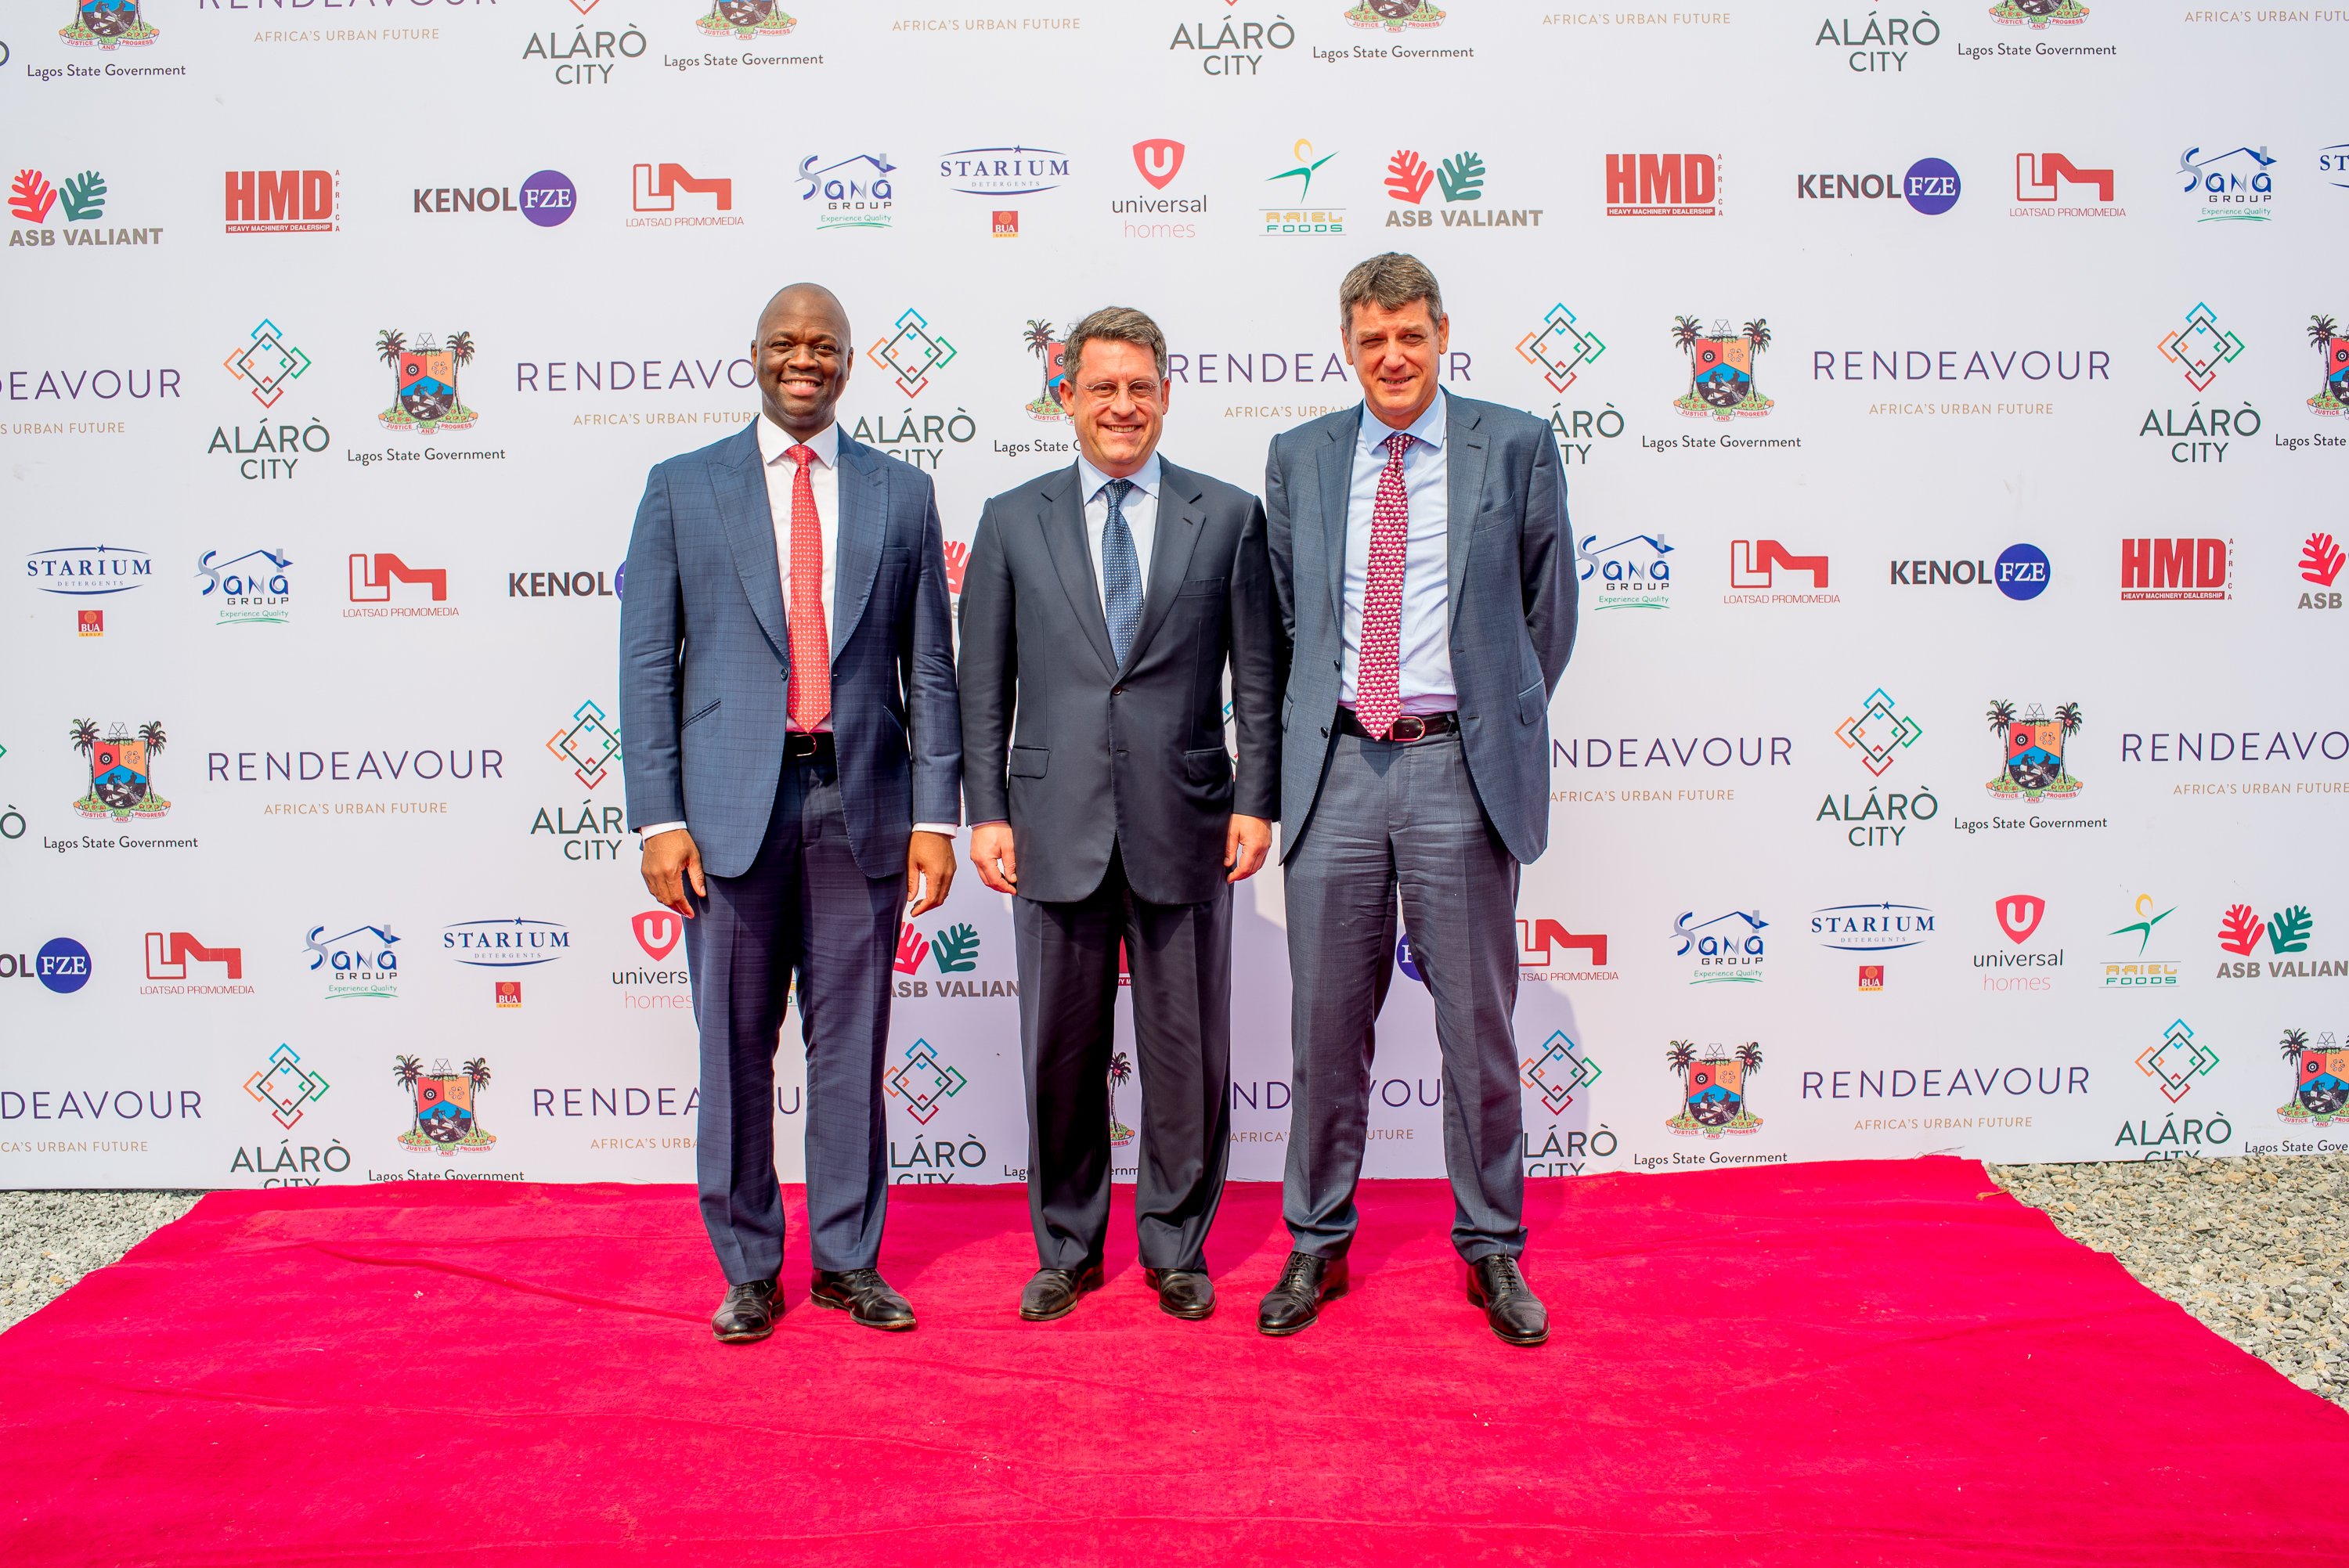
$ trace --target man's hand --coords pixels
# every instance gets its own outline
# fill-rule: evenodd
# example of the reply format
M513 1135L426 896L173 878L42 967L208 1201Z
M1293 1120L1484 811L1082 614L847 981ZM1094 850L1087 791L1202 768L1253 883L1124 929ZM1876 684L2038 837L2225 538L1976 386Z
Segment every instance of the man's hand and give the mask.
M1227 833L1227 846L1224 863L1231 869L1226 882L1235 883L1254 875L1266 861L1271 842L1271 825L1266 819L1235 813L1230 819Z
M916 918L947 901L955 872L952 837L944 834L916 830L911 834L907 856L906 895L910 904L906 918Z
M984 884L997 892L1016 895L1018 880L1014 835L1009 822L992 822L973 827L970 859Z
M690 920L694 913L684 893L684 883L689 881L694 895L706 898L707 892L698 849L688 830L678 829L660 833L643 842L642 876L655 901Z

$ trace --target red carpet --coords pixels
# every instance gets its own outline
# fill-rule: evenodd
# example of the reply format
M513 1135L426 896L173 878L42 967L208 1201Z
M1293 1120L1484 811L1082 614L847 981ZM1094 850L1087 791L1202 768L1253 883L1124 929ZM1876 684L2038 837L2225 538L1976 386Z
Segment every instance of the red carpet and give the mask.
M219 1194L0 1339L0 1561L49 1564L412 1562L917 1564L1281 1563L2296 1564L2347 1562L2341 1489L2349 1471L2349 1415L2293 1387L2000 1192L1975 1164L1946 1159L1533 1182L1529 1275L1554 1314L1548 1347L1502 1346L1460 1298L1440 1182L1369 1187L1354 1294L1285 1343L1254 1334L1253 1305L1286 1251L1272 1186L1234 1186L1212 1243L1222 1305L1204 1326L1160 1315L1132 1260L1130 1206L1121 1210L1109 1286L1059 1325L1021 1325L1011 1308L1032 1261L1019 1188L902 1188L893 1198L885 1269L923 1315L917 1333L886 1337L806 1305L803 1250L787 1266L791 1310L774 1340L749 1348L715 1346L705 1325L720 1286L687 1189L446 1184Z

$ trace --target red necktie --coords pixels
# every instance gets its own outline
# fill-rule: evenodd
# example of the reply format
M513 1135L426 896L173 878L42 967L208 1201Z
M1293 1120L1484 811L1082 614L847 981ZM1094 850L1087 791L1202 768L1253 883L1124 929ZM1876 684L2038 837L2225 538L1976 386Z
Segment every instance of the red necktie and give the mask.
M1358 720L1373 738L1386 739L1400 712L1399 675L1400 614L1405 566L1408 512L1403 480L1404 455L1415 438L1399 430L1384 439L1390 454L1375 494L1355 682L1355 711Z
M829 639L823 598L823 542L812 489L810 466L816 454L805 445L794 445L784 454L798 464L793 479L787 621L791 664L787 707L792 727L811 733L828 717L831 706Z

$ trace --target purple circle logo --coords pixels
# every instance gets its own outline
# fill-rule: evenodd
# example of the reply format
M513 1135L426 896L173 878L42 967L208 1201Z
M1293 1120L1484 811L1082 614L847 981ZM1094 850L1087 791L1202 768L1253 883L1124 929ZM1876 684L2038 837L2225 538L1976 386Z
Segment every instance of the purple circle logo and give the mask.
M1908 170L1903 182L1903 192L1912 208L1922 214L1937 216L1947 212L1957 203L1961 191L1961 181L1953 166L1943 160L1929 158L1918 160Z
M575 187L571 180L560 171L543 170L533 174L523 183L521 206L524 216L534 224L543 227L562 225L573 213L576 205Z

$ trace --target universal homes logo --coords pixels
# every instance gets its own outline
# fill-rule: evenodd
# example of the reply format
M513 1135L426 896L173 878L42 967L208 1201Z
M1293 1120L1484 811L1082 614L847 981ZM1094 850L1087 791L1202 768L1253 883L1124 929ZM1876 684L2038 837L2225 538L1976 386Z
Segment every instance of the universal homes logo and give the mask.
M313 980L321 984L324 1000L348 999L395 1000L398 995L398 938L385 925L366 924L327 937L324 924L312 926L303 943L308 960L305 968Z
M531 33L520 57L526 62L534 59L546 63L555 85L570 87L609 86L613 71L624 61L634 61L645 54L648 46L644 35L632 26L616 32L600 29L591 32L579 26L566 41L557 28L549 30L543 38L535 32Z
M453 333L443 348L430 333L419 334L413 347L398 329L382 329L376 343L376 356L391 368L394 378L395 402L378 415L378 422L388 430L425 436L472 428L480 417L459 399L457 374L473 359L477 347L470 332Z
M101 545L88 547L62 547L30 552L26 561L26 576L40 592L79 597L108 595L145 586L151 580L152 560L145 552Z
M1795 195L1797 201L1905 201L1913 211L1925 216L1940 216L1953 209L1961 194L1962 182L1954 166L1938 158L1923 158L1913 162L1904 173L1797 173Z
M2150 956L2151 941L2165 921L2177 913L2177 905L2160 909L2152 895L2141 894L2134 901L2132 920L2107 934L2123 939L2134 935L2138 939L2138 947L2123 958L2104 963L2099 988L2107 994L2127 994L2152 988L2174 987L2180 983L2181 968L2177 962Z
M2292 1096L2277 1111L2279 1119L2288 1125L2325 1127L2341 1119L2349 1108L2349 1051L2339 1047L2332 1031L2323 1032L2312 1046L2305 1029L2285 1029L2280 1040L2281 1054L2296 1076Z
M204 581L198 596L215 611L214 625L284 625L291 620L290 556L282 551L257 548L223 561L219 551L206 551L197 557L195 576Z
M1259 77L1265 63L1293 46L1297 37L1294 26L1277 14L1269 23L1245 17L1226 16L1217 24L1205 19L1195 24L1178 22L1167 51L1188 50L1205 75L1226 79Z
M10 229L10 246L90 246L160 244L164 232L160 225L130 228L100 226L109 192L106 180L98 171L84 170L53 186L42 170L20 168L9 190L8 210L13 218L32 227ZM55 230L47 225L53 211L60 219Z
M1695 911L1687 911L1675 920L1672 929L1676 957L1694 959L1688 985L1732 984L1751 985L1763 983L1767 944L1761 934L1769 924L1756 911L1733 910L1699 922Z
M1208 200L1205 193L1181 196L1138 196L1110 199L1109 212L1122 218L1122 238L1154 240L1188 240L1198 238L1200 224L1195 222L1154 222L1132 221L1136 218L1200 219L1208 211ZM1139 174L1154 191L1164 192L1181 171L1185 151L1185 144L1167 139L1154 139L1135 143L1131 150Z
M150 720L134 734L118 723L102 738L94 720L78 717L69 724L69 744L88 764L88 789L72 806L84 819L112 819L117 822L159 820L168 814L171 802L157 794L150 779L153 762L168 747L168 737L161 720Z
M1728 1134L1744 1135L1758 1131L1764 1122L1747 1105L1747 1085L1762 1069L1764 1056L1757 1042L1749 1041L1731 1050L1718 1045L1700 1048L1692 1041L1673 1040L1665 1054L1667 1068L1682 1080L1680 1110L1664 1124L1674 1135L1716 1139Z
M1930 939L1935 932L1935 913L1928 907L1887 902L1830 906L1813 912L1809 928L1821 945L1836 951L1874 953L1895 951L1919 945Z
M2349 960L2303 958L2312 942L2315 919L2305 905L2292 904L2261 920L2251 903L2231 904L2221 918L2217 940L2222 952L2236 955L2237 961L2220 961L2217 979L2327 978L2349 976ZM2257 955L2263 943L2271 955L2263 966Z
M73 16L67 26L59 29L58 36L69 47L95 47L102 51L153 45L160 36L160 30L142 17L140 0L68 0Z
M689 1010L692 1006L688 968L654 968L612 970L611 984L617 989L624 1010ZM651 964L658 966L667 961L683 938L684 921L674 910L659 908L640 913L630 919L630 933Z
M799 194L803 211L813 211L818 232L850 229L884 230L893 228L895 218L894 183L890 177L897 169L885 154L856 153L819 167L820 155L811 154L802 160L795 179L807 188Z
M1992 913L1997 928L2019 951L1994 950L1972 955L1972 965L1978 969L2012 972L2062 967L2065 959L2063 947L2031 949L2026 946L2040 931L2047 907L2045 899L2035 894L2015 892L1994 901ZM2053 989L2053 981L2034 975L1992 973L1983 977L1981 987L1987 992L2043 993Z
M1056 150L1017 145L957 149L939 155L936 173L955 193L990 197L1037 195L1053 191L1071 180L1071 155Z
M573 181L559 170L541 170L528 176L519 187L497 185L411 188L411 215L512 214L523 216L534 227L550 228L564 223L577 209L577 190Z
M1388 161L1384 184L1393 201L1409 205L1389 210L1385 227L1432 227L1439 217L1444 227L1485 229L1539 226L1543 209L1483 208L1486 169L1480 153L1464 150L1431 164L1416 150L1400 150ZM1443 205L1434 209L1425 205L1432 187L1441 194Z
M1296 194L1294 206L1259 209L1262 220L1260 233L1269 238L1342 234L1345 231L1345 208L1311 206L1310 198L1314 176L1340 154L1335 152L1316 157L1314 145L1309 139L1300 139L1294 142L1290 152L1295 165L1267 177L1268 185L1292 180L1300 183L1282 189Z
M1722 156L1716 153L1683 152L1605 154L1606 216L1717 217L1723 214Z
M1813 41L1813 48L1830 47L1842 51L1841 61L1851 72L1862 74L1904 73L1910 53L1936 46L1940 40L1940 25L1928 13L1912 17L1885 16L1870 10L1864 22L1857 25L1848 17L1823 19Z
M486 1057L471 1057L460 1069L452 1069L447 1058L439 1058L428 1072L418 1057L403 1054L394 1057L393 1077L410 1100L410 1125L398 1135L398 1142L412 1151L437 1150L441 1156L488 1151L498 1140L481 1126L477 1107L492 1078Z
M2269 222L2273 218L2275 159L2269 155L2265 145L2255 149L2246 144L2225 152L2205 155L2201 147L2187 148L2180 155L2178 171L2186 177L2181 192L2194 198L2198 210L2197 222Z

